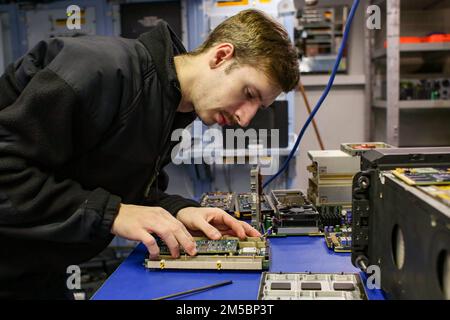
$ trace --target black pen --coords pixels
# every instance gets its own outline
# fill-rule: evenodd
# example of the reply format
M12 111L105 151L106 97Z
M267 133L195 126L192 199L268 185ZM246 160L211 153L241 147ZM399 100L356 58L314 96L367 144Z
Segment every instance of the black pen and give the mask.
M232 284L232 281L230 280L228 281L226 281L211 285L201 287L185 291L173 294L168 295L153 299L151 300L163 300L188 294L210 289L218 287L227 285Z

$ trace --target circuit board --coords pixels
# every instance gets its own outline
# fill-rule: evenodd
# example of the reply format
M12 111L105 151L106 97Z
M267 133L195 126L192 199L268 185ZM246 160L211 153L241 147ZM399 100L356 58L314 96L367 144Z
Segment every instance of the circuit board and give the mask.
M351 207L341 206L321 206L317 207L320 217L320 226L322 231L326 227L330 226L343 225L352 225L352 214Z
M367 142L365 143L345 143L341 144L341 151L345 152L353 156L360 156L365 152L371 150L378 149L382 149L393 148L393 146L385 143L383 142Z
M250 192L252 200L251 201L251 225L256 229L262 233L264 233L264 222L266 218L261 210L261 198L263 197L262 178L259 165L255 165L250 171Z
M450 207L450 185L443 185L439 186L427 186L419 187L419 189Z
M234 239L208 240L210 239L196 239L196 244L197 254L210 254L208 255L217 254L235 254L238 249L238 240ZM157 243L160 249L160 255L170 255L170 251L166 244L158 237ZM180 254L186 254L183 248L180 248Z
M251 193L239 193L236 197L236 208L235 217L245 219L250 219L252 211L252 206L254 206L253 199ZM273 216L274 210L270 203L265 194L262 195L260 204L261 206L261 212L263 215L266 214Z
M300 190L273 190L271 193L273 202L275 209L275 214L272 220L272 225L273 233L277 235L320 235L319 224L319 213L311 203Z
M351 252L352 246L352 231L351 227L343 226L337 226L335 227L325 227L324 234L325 241L328 248L336 252L342 253L343 252Z
M367 300L368 298L361 280L359 274L343 273L330 274L314 273L275 273L263 272L261 277L258 295L258 300Z
M421 186L426 185L450 185L450 168L441 169L435 168L398 168L392 171L394 175L409 185Z
M180 258L173 258L170 253L166 245L159 240L160 250L160 255L156 260L145 259L144 266L150 269L193 269L216 270L268 270L270 262L269 245L265 238L253 237L249 237L245 240L241 240L235 237L225 236L219 240L211 240L204 237L200 237L194 238L197 245L197 256L189 256L181 249Z
M229 213L234 213L235 201L234 202L235 193L229 192L209 192L203 194L200 201L200 205L203 207L208 207L219 208Z

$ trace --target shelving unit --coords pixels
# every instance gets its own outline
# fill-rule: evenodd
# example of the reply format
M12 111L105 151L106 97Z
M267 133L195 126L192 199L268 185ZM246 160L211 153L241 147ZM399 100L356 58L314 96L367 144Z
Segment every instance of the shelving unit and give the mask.
M399 49L400 53L409 52L427 52L446 51L450 51L450 42L448 43L442 42L444 43L418 43L404 44L400 44ZM380 59L381 58L386 58L387 53L387 49L379 49L375 50L372 56L372 60Z
M310 73L314 74L321 73L327 73L335 60L340 41L342 41L344 24L348 15L348 6L331 6L326 8L307 8L300 10L297 16L298 22L294 35L296 45L301 53L302 57L300 64L300 68L303 73ZM346 64L344 61L341 65L340 71L346 71Z
M424 36L442 29L446 33L450 33L449 24L440 23L446 27L436 30L433 26L434 21L425 19L425 15L436 14L443 6L450 11L450 1L444 0L439 1L423 0L379 0L368 2L367 6L374 4L382 7L382 31L365 28L366 46L366 99L367 125L370 130L370 135L373 140L383 140L392 145L407 147L450 145L450 100L400 100L400 83L402 79L412 77L409 73L404 70L403 62L408 58L419 58L426 63L432 62L436 55L443 56L448 54L450 64L450 42L400 43L400 36ZM426 24L409 28L405 28L403 20L411 12L416 15L418 10L422 10ZM438 75L433 70L431 78L450 78L449 70ZM376 94L377 89L382 91L386 85L386 94L381 97ZM427 78L430 76L419 72L417 76ZM380 83L380 76L387 80Z
M427 109L425 110L434 109L445 109L450 108L450 100L406 100L398 102L399 108L404 110L413 109ZM386 109L387 107L387 100L373 100L372 107Z

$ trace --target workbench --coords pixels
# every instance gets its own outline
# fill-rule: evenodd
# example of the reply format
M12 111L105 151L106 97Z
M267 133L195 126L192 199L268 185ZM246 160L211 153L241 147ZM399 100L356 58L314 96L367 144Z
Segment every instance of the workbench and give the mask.
M220 271L198 270L149 270L142 265L147 255L147 249L140 243L129 256L105 282L92 298L94 300L127 299L138 300L147 300L228 280L232 280L233 284L177 298L175 299L204 300L256 300L258 292L261 272L253 271ZM282 237L278 238L270 238L271 258L270 272L304 272L333 273L337 272L356 273L360 271L351 264L350 253L335 253L328 249L323 237ZM382 290L366 290L370 299L383 300L384 296ZM361 274L364 283L365 276Z

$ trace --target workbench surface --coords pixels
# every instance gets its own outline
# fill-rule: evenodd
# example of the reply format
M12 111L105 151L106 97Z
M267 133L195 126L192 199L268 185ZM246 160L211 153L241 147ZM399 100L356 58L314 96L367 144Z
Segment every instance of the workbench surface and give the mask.
M103 285L95 294L92 299L97 300L121 299L147 300L228 280L232 280L233 284L173 299L207 300L256 300L258 292L261 272L251 271L231 271L167 270L149 270L142 266L148 250L141 243L106 281ZM356 273L360 271L352 265L349 253L335 253L328 249L323 237L286 237L282 238L269 238L272 258L269 272L304 272L333 273L337 272ZM384 299L382 291L378 290L366 290L370 299Z

